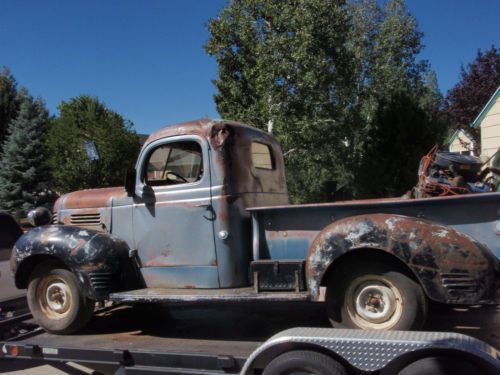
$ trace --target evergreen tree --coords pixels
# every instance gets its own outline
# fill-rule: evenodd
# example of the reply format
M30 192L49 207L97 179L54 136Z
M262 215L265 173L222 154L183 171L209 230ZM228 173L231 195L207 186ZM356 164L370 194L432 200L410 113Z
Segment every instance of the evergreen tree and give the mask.
M43 144L43 139L49 120L47 111L42 100L32 98L24 90L21 94L21 102L18 116L9 122L8 133L1 156L0 181L0 208L12 212L19 210L27 210L39 204L38 195L46 189L49 176L44 164L45 154Z
M462 129L473 139L476 153L481 149L479 129L474 129L470 126L474 120L500 85L500 50L493 45L489 50L482 52L478 50L476 57L472 63L461 67L460 80L448 93L446 99L446 112L450 117L452 125L455 129Z
M123 185L126 170L135 162L140 147L138 137L133 128L133 124L125 119L117 113L109 109L95 97L81 95L59 105L60 116L52 120L47 137L48 161L53 177L54 188L60 193L88 188ZM84 141L94 140L101 159L98 161L89 161L84 146Z
M210 38L205 47L208 53L216 58L219 68L219 78L214 82L217 89L215 101L221 116L250 123L271 131L285 149L289 191L295 201L322 201L342 197L364 197L399 194L411 187L408 175L415 176L418 158L441 137L440 96L427 63L415 59L421 49L421 35L414 18L407 10L402 0L388 0L383 8L374 0L346 1L338 0L291 0L278 2L270 0L234 0L209 24ZM365 171L384 170L391 174L404 173L403 177L383 178L366 178ZM399 146L388 148L383 134L391 134L391 141ZM389 105L395 105L397 114L389 114ZM395 153L405 149L404 157ZM339 195L339 190L347 191L347 195ZM408 111L403 110L406 105L412 105ZM412 118L418 113L418 123Z
M0 73L0 153L2 150L2 146L5 140L8 126L11 120L15 118L19 109L20 98L18 97L17 84L16 80L7 68L3 67Z

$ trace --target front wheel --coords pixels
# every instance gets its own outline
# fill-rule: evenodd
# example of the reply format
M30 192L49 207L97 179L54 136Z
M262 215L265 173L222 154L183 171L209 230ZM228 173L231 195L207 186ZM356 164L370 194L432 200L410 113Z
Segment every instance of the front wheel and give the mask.
M27 299L30 310L38 324L48 332L56 334L68 334L73 333L81 329L90 319L93 313L95 304L93 300L88 299L83 293L76 277L72 272L62 268L58 268L49 264L41 264L35 268L30 279L27 295Z
M339 282L330 284L327 293L327 301L330 321L334 327L357 328L368 330L409 330L421 328L427 315L427 301L421 286L414 280L405 274L394 270L389 265L373 263L365 266L355 268Z

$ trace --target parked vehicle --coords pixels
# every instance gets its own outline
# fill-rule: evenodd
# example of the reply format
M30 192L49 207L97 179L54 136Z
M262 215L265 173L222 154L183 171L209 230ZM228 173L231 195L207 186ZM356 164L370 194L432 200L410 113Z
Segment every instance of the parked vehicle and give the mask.
M198 120L166 127L152 134L143 146L134 169L127 174L125 187L78 191L64 195L54 204L53 225L36 227L21 237L14 247L11 263L17 288L28 288L29 306L37 322L50 333L70 333L81 329L92 315L95 301L146 302L182 302L253 301L260 304L269 301L326 301L329 318L333 326L369 329L419 329L425 320L429 301L451 304L484 304L497 302L500 246L500 192L421 199L384 199L317 204L289 205L285 179L283 155L278 143L268 134L249 126L229 121Z
M10 252L18 238L24 233L19 225L11 215L5 212L0 211L0 252Z

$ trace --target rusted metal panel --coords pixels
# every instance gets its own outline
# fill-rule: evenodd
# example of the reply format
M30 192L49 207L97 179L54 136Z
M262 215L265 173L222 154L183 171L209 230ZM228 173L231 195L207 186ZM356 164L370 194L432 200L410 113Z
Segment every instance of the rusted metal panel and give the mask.
M196 302L256 302L254 301L269 302L306 301L310 298L308 292L265 292L257 293L251 288L221 289L207 289L201 290L186 288L188 289L174 289L148 288L139 290L125 292L115 293L110 296L112 300L124 302L164 302L173 303Z
M496 261L490 252L483 246L472 238L449 227L413 218L387 214L372 214L348 218L335 223L324 229L311 246L307 256L307 272L309 285L313 298L319 297L319 285L328 267L346 252L357 249L376 249L385 251L394 255L409 266L421 283L428 296L432 299L440 302L465 303L475 303L488 300L493 301L496 278Z
M77 191L66 194L61 198L56 210L65 209L78 209L83 208L87 209L92 208L99 208L109 206L110 202L110 199L115 198L114 199L127 196L124 187L112 187L110 188L92 189Z
M218 270L216 265L212 266L162 266L144 267L141 271L145 284L149 288L182 288L191 289L195 288L202 289L219 287L218 274Z

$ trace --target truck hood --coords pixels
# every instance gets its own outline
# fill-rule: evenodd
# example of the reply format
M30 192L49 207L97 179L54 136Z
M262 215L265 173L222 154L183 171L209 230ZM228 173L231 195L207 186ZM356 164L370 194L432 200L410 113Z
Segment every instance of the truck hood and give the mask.
M66 194L60 197L54 205L54 210L57 211L61 209L70 209L93 208L110 207L112 199L121 198L126 197L127 193L123 187L111 187L113 188L91 189L78 191Z

